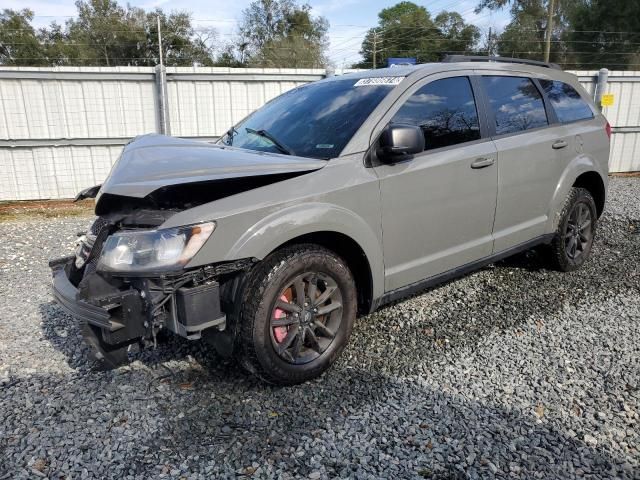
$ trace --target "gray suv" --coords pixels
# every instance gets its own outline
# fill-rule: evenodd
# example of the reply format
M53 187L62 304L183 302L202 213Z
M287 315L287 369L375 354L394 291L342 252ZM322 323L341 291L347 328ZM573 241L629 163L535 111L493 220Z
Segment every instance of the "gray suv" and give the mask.
M248 370L270 383L296 384L318 376L332 364L346 346L356 317L391 302L534 246L545 245L551 265L564 272L577 269L587 260L606 198L610 127L575 77L550 64L485 58L376 70L329 78L297 88L277 97L230 129L215 145L153 134L139 137L128 143L104 184L82 191L77 198L95 197L96 222L79 240L75 255L51 261L55 299L78 320L99 367L112 368L127 360L130 345L154 346L165 330L194 341L202 338L222 356L235 355Z

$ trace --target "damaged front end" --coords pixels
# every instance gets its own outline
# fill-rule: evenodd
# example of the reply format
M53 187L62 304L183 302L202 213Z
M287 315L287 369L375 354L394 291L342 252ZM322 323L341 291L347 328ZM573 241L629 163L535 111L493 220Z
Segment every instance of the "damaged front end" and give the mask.
M112 368L125 361L127 348L134 343L144 347L155 346L160 333L165 329L190 340L200 339L206 329L208 333L223 332L228 325L222 305L222 290L242 272L251 267L253 261L249 259L218 263L191 269L177 268L158 269L151 263L151 268L144 268L140 259L132 259L121 245L109 247L116 239L128 236L134 239L139 256L159 254L148 251L158 245L140 245L139 239L151 232L164 232L156 228L173 213L169 211L139 211L123 215L113 214L98 218L87 233L80 237L75 255L49 261L53 276L53 290L56 301L70 314L79 320L85 339L93 348L94 356L104 368ZM125 265L120 271L108 267L115 261L104 257L110 247L111 257L116 250L116 259ZM125 264L137 260L137 266Z
M243 271L249 269L255 259L240 259L224 262L225 251L210 260L210 264L189 267L189 263L216 228L214 203L218 200L289 179L323 168L326 161L252 151L159 135L144 135L127 144L104 184L81 191L77 199L96 198L96 220L89 231L80 237L75 255L51 261L54 295L59 304L81 321L84 338L96 349L96 357L111 367L126 359L127 347L133 344L155 345L160 332L164 329L191 340L206 336L220 353L230 354L235 334L230 331L225 313L234 309L233 299ZM174 214L211 203L210 221L172 228L162 227Z

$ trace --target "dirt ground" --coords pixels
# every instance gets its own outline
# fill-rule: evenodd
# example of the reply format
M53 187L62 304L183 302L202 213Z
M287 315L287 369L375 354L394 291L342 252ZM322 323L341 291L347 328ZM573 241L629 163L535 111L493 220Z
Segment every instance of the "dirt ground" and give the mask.
M57 218L77 216L89 216L93 214L94 202L92 199L75 202L72 200L49 200L27 201L0 202L0 222L33 218Z

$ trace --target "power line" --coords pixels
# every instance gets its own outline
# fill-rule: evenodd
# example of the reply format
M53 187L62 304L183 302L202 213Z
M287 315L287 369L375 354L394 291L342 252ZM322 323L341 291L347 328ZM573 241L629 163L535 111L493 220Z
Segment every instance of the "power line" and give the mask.
M338 43L338 44L333 46L333 48L340 47L345 44L348 43L349 43L354 40L359 40L361 36L361 35L365 35L367 33L368 29L363 32L357 34L351 37L347 40L343 42Z
M552 40L551 43L568 44L597 44L602 42L583 40ZM86 46L105 47L104 43L67 42L66 42L61 45L65 47ZM444 37L417 37L421 40L426 40L456 42L465 41L465 39L450 38ZM400 38L394 38L392 43L377 50L382 51L390 48L412 37L411 33ZM118 41L116 46L132 46L137 45L144 46L157 44L153 42L149 43L143 41L137 42L124 42ZM640 42L614 41L608 41L607 44L620 44L633 46L640 45ZM3 42L3 45L32 45L32 42ZM518 40L517 43L544 43L544 40ZM56 42L43 41L42 46L54 46ZM512 43L512 40L503 40L497 39L493 42L502 43ZM265 48L285 48L290 49L293 47L262 47ZM172 34L165 34L164 37L170 37ZM358 40L358 37L350 37L354 40ZM338 50L348 50L348 48L341 49Z
M584 33L603 34L640 36L640 32L618 31L605 31L585 30L563 29L563 32L568 33ZM400 25L393 25L380 30L383 31L390 29L399 30L407 29L426 28L435 30L439 27L404 26ZM3 29L3 31L8 32L35 31L46 29L42 27L31 27L29 28ZM109 33L132 33L132 29L118 29L116 30L109 30ZM545 32L545 29L518 29L522 32ZM208 31L212 28L202 27L191 27L190 30L199 31ZM235 33L225 32L221 33L217 33L217 35L230 36L235 36ZM365 29L365 33L370 29L377 28L370 26L358 26ZM347 36L330 36L334 38L354 38ZM480 30L485 30L491 27L476 27ZM355 27L359 25L351 25Z

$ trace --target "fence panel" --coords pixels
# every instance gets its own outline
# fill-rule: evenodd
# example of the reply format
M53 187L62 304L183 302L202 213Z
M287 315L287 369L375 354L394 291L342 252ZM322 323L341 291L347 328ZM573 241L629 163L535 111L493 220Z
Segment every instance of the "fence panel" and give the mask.
M610 71L608 76L607 93L614 93L614 105L610 107L604 107L603 112L612 126L613 133L609 166L611 172L623 172L640 171L640 71ZM594 96L598 71L573 71L579 77L581 84Z

